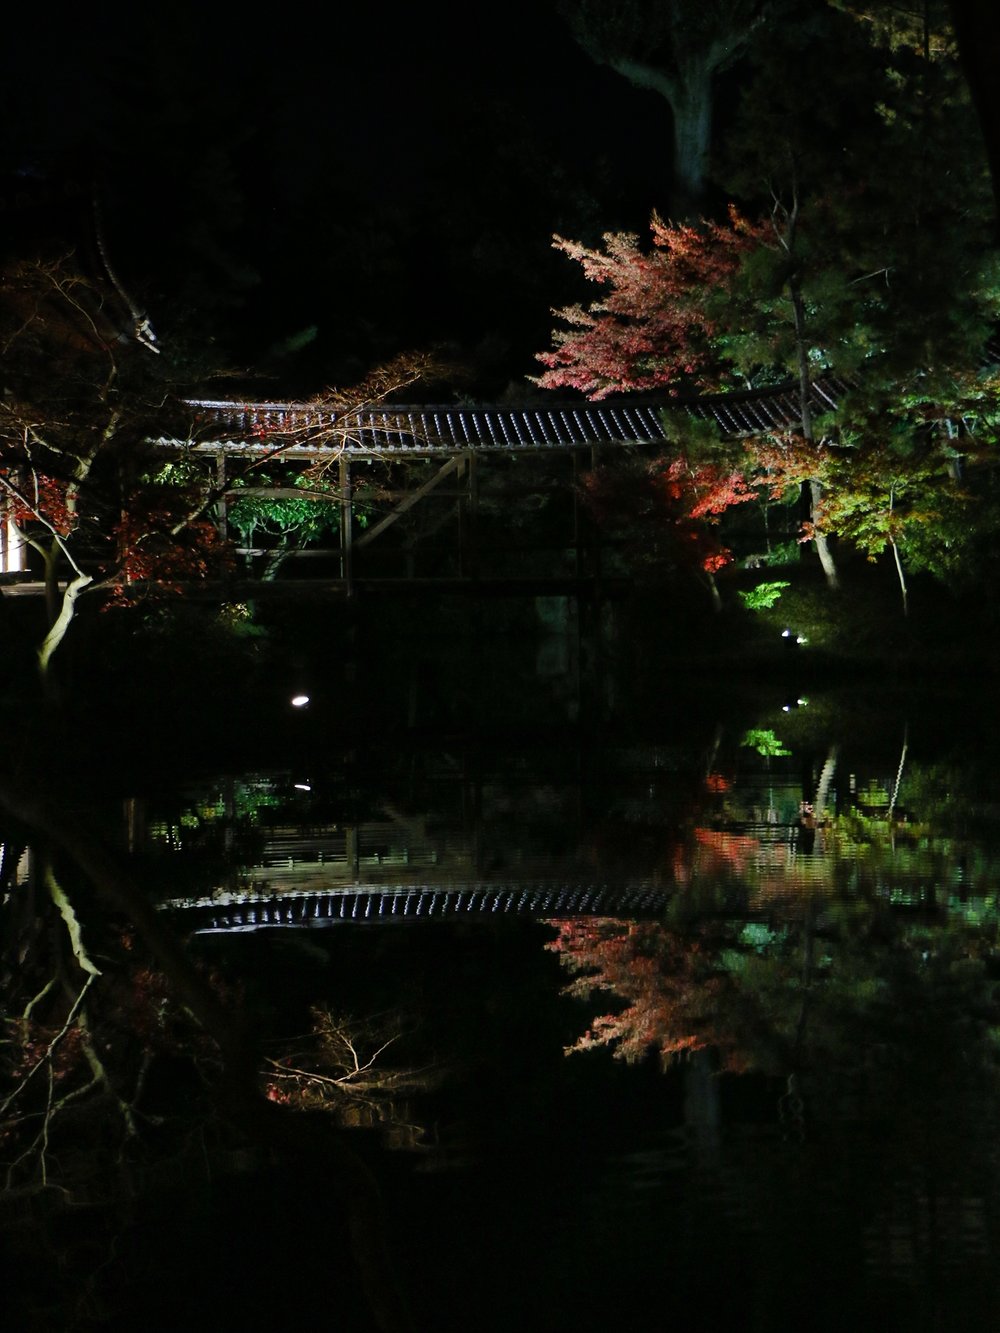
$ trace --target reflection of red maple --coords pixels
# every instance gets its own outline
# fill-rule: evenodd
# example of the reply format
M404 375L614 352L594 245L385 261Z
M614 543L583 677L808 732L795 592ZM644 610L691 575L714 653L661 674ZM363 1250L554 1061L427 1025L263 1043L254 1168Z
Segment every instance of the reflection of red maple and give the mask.
M695 845L694 863L698 871L709 874L724 870L741 874L745 872L753 857L759 852L760 844L756 838L720 830L704 828L694 828Z
M673 877L677 884L683 886L691 884L694 879L705 881L743 876L760 854L761 845L758 839L724 830L696 827L692 831L692 843L678 845L674 852L672 867ZM713 774L706 781L707 790L714 792L725 792L728 786L725 779Z
M613 993L627 1003L620 1012L595 1016L588 1031L568 1050L585 1050L600 1046L611 1046L615 1057L635 1062L654 1049L665 1059L710 1045L725 1045L713 1026L725 977L713 967L704 940L665 929L660 923L624 922L613 918L571 919L550 921L559 935L545 947L559 955L561 963L576 977L566 989L566 994L586 999L596 991ZM724 1053L724 1061L731 1069L739 1064L733 1053Z

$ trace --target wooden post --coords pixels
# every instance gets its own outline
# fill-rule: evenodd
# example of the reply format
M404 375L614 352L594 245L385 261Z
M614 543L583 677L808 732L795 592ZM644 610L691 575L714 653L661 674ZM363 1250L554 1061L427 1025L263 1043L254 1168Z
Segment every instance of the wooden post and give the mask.
M478 506L479 498L478 475L478 460L476 454L470 450L468 454L468 507L469 575L474 580L479 578L478 523Z
M574 450L571 456L571 476L573 528L574 574L578 583L582 573L581 528L579 501L579 480L580 476L579 459L579 452Z
M599 607L600 599L600 583L602 571L602 556L599 524L590 521L588 527L592 545L591 569L595 587L594 591L595 605ZM591 448L590 470L595 471L599 465L599 446L595 443Z
M359 833L358 826L351 824L345 830L345 853L348 878L356 883L359 879L360 872Z
M341 577L345 584L349 596L353 590L353 556L352 503L350 469L350 463L346 452L342 452L339 462L340 508L340 528Z
M228 538L228 521L227 517L228 507L226 488L226 465L224 452L220 449L217 459L216 470L216 486L219 496L216 507L216 524L221 539L225 542Z
M476 547L476 515L478 503L478 492L476 470L476 457L470 449L463 454L458 466L460 481L458 492L459 530L459 577L478 578L478 561ZM465 475L464 488L461 482L462 471Z
M466 571L466 535L467 505L464 479L467 472L467 455L463 453L457 457L456 476L457 485L455 493L457 520L458 576L464 578Z

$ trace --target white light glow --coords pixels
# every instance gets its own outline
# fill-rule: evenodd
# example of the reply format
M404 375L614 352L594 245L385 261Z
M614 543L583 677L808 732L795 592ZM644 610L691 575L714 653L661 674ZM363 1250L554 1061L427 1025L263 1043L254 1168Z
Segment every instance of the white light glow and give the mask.
M13 573L20 572L25 569L24 554L24 540L16 527L7 517L0 513L0 573Z
M300 708L308 706L311 698L305 694L297 694L292 697L290 702L293 707Z
M304 783L295 783L294 785L295 789L307 792L311 792L312 789L310 784Z

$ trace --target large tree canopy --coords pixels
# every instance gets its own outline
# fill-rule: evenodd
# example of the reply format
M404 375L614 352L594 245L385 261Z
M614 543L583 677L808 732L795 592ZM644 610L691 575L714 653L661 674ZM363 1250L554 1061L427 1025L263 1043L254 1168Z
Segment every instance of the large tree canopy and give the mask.
M754 30L762 22L769 7L766 0L676 0L668 4L655 0L556 0L580 45L599 63L610 67L638 88L650 90L666 100L671 110L673 139L671 215L682 219L696 214L704 205L712 132L716 78L742 55Z
M672 394L790 382L799 396L798 442L765 440L769 489L806 482L811 501L808 527L831 585L837 576L825 536L839 531L871 554L888 547L895 556L906 600L900 553L902 535L945 503L937 488L946 475L937 423L959 421L997 309L998 287L991 248L984 164L969 136L970 113L949 31L928 11L917 17L830 6L797 14L760 44L718 167L734 196L754 212L753 222L731 205L729 221L670 226L654 215L650 250L635 235L608 233L600 250L556 236L555 242L602 291L597 301L561 308L551 350L540 354L542 388L576 388L595 400L620 391L663 389ZM853 386L833 419L817 420L814 387L822 373L834 373ZM828 448L841 451L833 467Z

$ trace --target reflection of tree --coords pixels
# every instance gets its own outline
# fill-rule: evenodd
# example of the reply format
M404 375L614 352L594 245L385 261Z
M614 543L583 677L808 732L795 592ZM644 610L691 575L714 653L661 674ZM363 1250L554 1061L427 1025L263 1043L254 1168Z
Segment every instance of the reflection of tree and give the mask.
M152 1127L163 1128L165 1111L149 1088L165 1065L189 1067L192 1079L210 1078L218 1062L216 1050L173 995L167 977L135 953L135 941L128 933L110 931L92 955L84 945L81 928L68 898L48 864L43 876L51 903L35 902L36 919L45 923L50 948L33 947L15 976L5 976L6 1023L3 1073L8 1090L0 1106L0 1133L4 1148L7 1188L29 1192L50 1187L81 1197L99 1195L105 1187L100 1178ZM175 1137L191 1130L188 1098L173 1131ZM64 932L51 916L61 916Z
M680 927L654 923L555 921L559 936L549 945L574 978L566 993L585 999L598 992L617 997L625 1006L596 1018L570 1051L607 1045L619 1059L637 1060L654 1050L667 1058L710 1045L718 1049L726 1068L800 1079L829 1095L846 1077L854 1095L894 1096L913 1084L905 1048L934 1051L940 1068L972 1063L994 1079L1000 1058L996 1034L1000 1011L993 980L999 961L996 919L974 925L941 915L915 919L878 900L861 898L814 901L770 913L770 921L694 920Z
M633 1062L656 1048L664 1058L723 1042L714 1018L726 977L713 967L707 938L698 934L684 935L655 923L571 919L552 922L560 933L547 947L559 954L561 963L575 976L565 993L583 999L595 993L607 993L627 1002L622 1010L595 1016L588 1031L569 1050L584 1050L603 1045L612 1047L616 1056Z
M993 903L997 871L995 810L983 796L993 778L962 757L946 763L916 758L905 727L899 751L885 764L851 773L857 761L835 744L828 745L823 761L806 774L800 754L756 742L774 733L760 728L746 732L738 756L715 753L698 801L691 804L683 830L670 852L670 871L689 902L758 911L790 897L870 893L891 901L946 905L950 897Z
M240 997L195 962L156 911L128 863L78 824L62 803L27 795L22 786L0 786L0 804L17 827L30 829L43 871L13 886L2 917L2 997L6 1028L0 1071L7 1088L0 1098L0 1148L7 1170L0 1211L15 1227L31 1215L48 1217L50 1234L60 1236L61 1263L81 1284L101 1282L94 1274L112 1263L113 1239L106 1255L93 1257L96 1218L112 1238L157 1181L193 1184L222 1173L234 1158L301 1173L342 1215L374 1326L392 1330L411 1327L386 1254L384 1225L375 1179L316 1097L286 1104L267 1098L257 1024ZM374 1065L367 1058L367 1096L389 1115L393 1075L381 1089ZM351 1039L345 1029L331 1029L327 1049ZM81 1230L76 1220L82 1209L92 1222ZM69 1311L59 1311L60 1327L73 1323ZM314 1085L323 1074L318 1066L306 1072Z
M725 1236L733 1218L717 1209L721 1191L769 1216L765 1228L730 1240L746 1245L763 1272L786 1272L787 1250L768 1252L793 1240L804 1272L829 1273L830 1253L842 1253L846 1241L875 1282L872 1289L896 1316L901 1290L951 1302L958 1287L976 1301L995 1294L995 1262L989 1212L997 1185L995 1154L1000 1067L1000 1006L995 985L1000 959L996 918L973 927L942 914L921 919L874 899L854 898L774 912L769 923L696 919L685 926L560 921L552 947L575 978L567 989L577 997L608 991L620 1001L616 1012L599 1016L568 1053L603 1046L630 1062L657 1051L668 1063L681 1059L691 1160L713 1173L711 1183L692 1197L689 1220L695 1235ZM725 1107L770 1089L771 1128L758 1133L750 1154L727 1126ZM712 1098L723 1113L703 1125L691 1118L691 1094ZM733 1075L756 1075L737 1092ZM790 1311L775 1326L793 1326Z
M313 1007L311 1031L300 1038L281 1040L266 1063L265 1084L268 1099L298 1108L328 1111L344 1126L382 1127L393 1146L418 1147L423 1135L423 1127L410 1121L406 1097L428 1087L434 1080L433 1070L388 1066L382 1056L407 1027L402 1014L381 1015L364 1021L341 1017L322 1007Z

